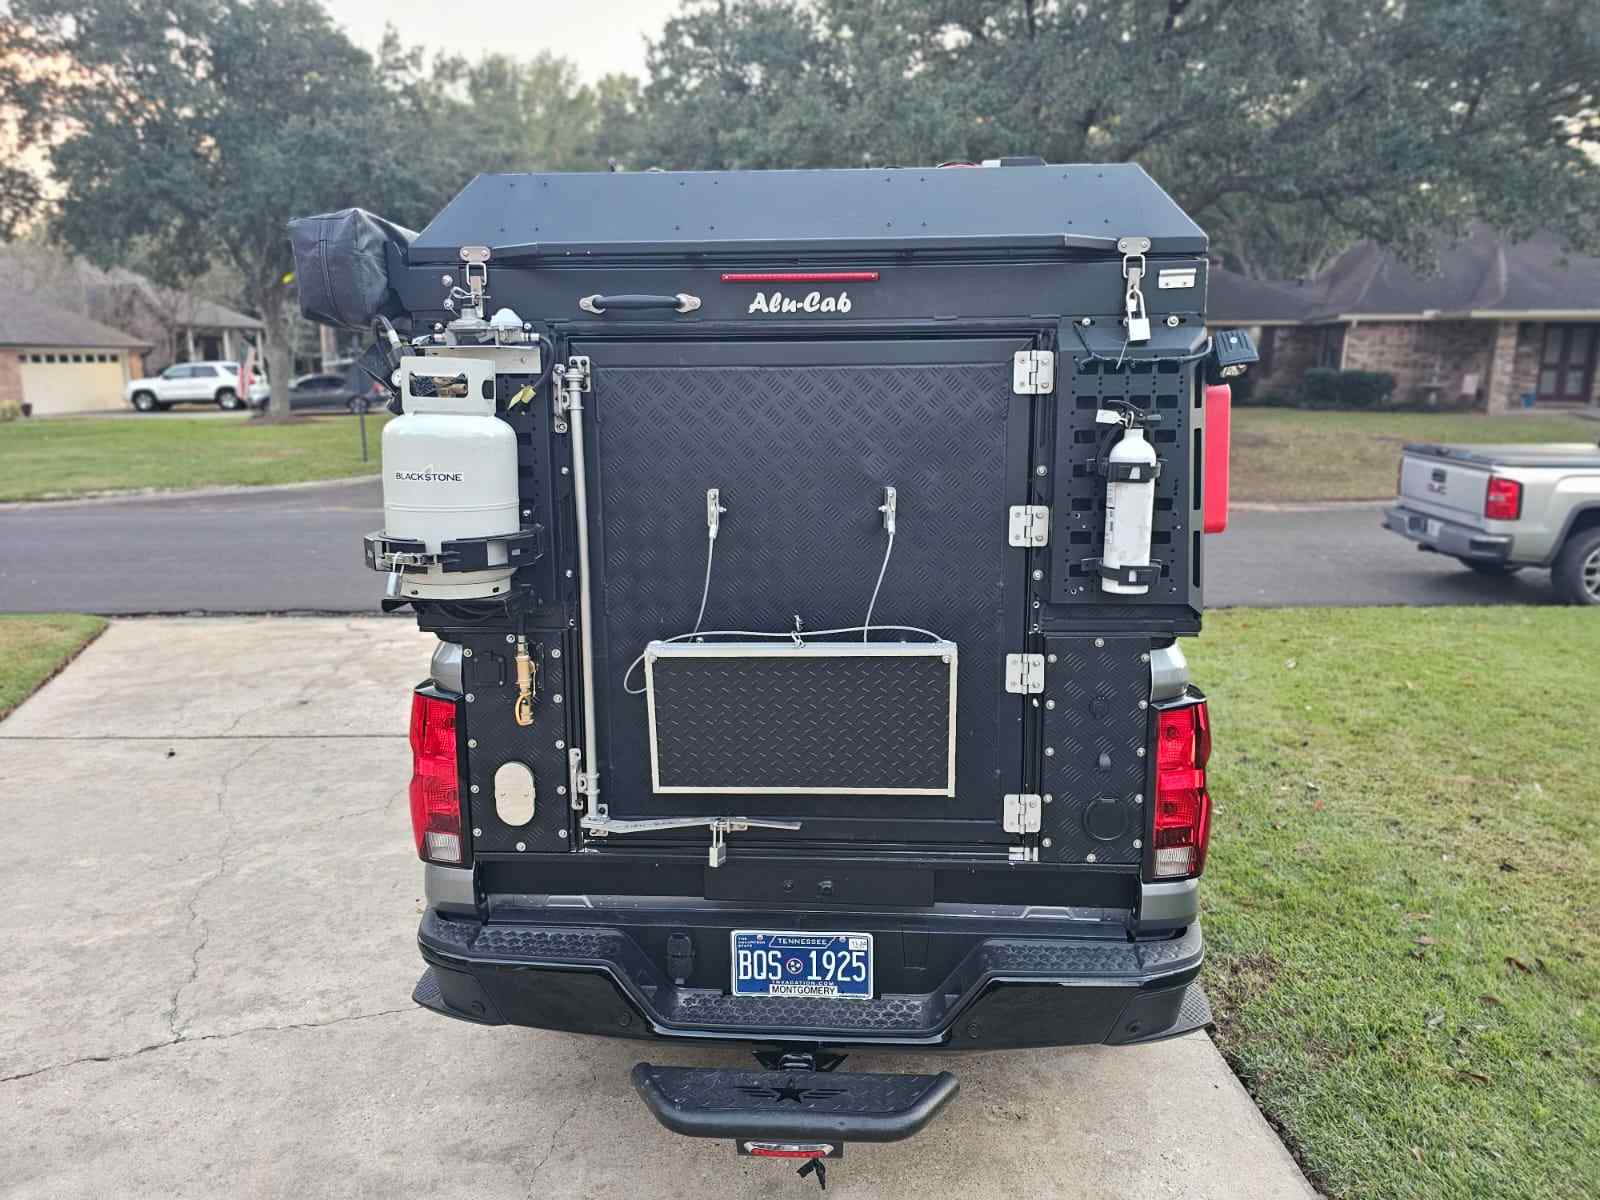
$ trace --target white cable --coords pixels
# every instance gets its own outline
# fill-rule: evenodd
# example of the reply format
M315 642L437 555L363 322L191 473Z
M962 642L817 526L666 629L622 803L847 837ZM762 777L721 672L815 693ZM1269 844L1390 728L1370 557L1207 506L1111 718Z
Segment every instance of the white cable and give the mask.
M705 574L702 595L698 613L690 636L699 634L705 613L708 599L715 545L715 535L713 531L708 538L708 545Z
M718 630L681 634L658 640L670 643L682 642L696 638L717 638L724 637L747 638L790 639L794 637L793 630L775 631ZM879 631L917 634L935 642L948 640L941 635L925 628L901 625L877 625ZM863 625L815 631L808 631L805 636L809 639L852 634L865 631ZM642 653L635 658L626 671L622 682L625 693L629 695L644 695L647 689L633 689L628 687L628 680L644 660L646 654Z
M888 533L885 552L867 610L865 619L862 629L862 641L866 643L869 639L872 614L883 582L894 544L895 535L892 531Z

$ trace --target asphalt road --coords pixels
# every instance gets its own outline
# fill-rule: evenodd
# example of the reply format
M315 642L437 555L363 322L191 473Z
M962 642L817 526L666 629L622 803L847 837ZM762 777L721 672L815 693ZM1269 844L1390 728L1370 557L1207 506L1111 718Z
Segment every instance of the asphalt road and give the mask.
M627 1082L633 1062L746 1067L753 1062L739 1047L653 1044L447 1021L410 1002L421 965L414 940L423 889L408 822L405 708L432 641L402 620L237 618L120 622L0 726L0 820L36 835L0 874L0 992L7 1008L0 1022L0 1194L18 1200L221 1197L648 1197L652 1200L805 1200L822 1194L785 1164L736 1157L728 1142L674 1136L656 1124ZM844 1070L957 1072L962 1092L921 1136L897 1144L852 1146L830 1174L827 1197L959 1196L967 1200L1093 1197L1097 1200L1312 1200L1311 1188L1203 1032L1147 1045L988 1053L854 1053ZM183 686L151 688L182 664Z
M375 481L283 490L99 503L0 507L0 611L84 611L111 614L318 612L375 612L381 595L381 581L362 564L360 538L382 524L379 484ZM1380 528L1378 504L1308 510L1235 512L1229 532L1210 539L1205 565L1207 606L1358 605L1415 605L1553 602L1545 572L1530 571L1512 579L1484 579L1442 557L1418 553L1410 544Z

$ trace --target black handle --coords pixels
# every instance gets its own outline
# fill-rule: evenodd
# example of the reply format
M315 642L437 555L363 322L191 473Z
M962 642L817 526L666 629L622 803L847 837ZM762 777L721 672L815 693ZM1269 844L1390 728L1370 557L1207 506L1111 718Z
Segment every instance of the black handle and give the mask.
M586 312L599 315L611 310L642 310L662 308L669 308L681 313L694 312L702 306L699 297L683 293L673 295L635 294L606 295L596 294L583 297L578 301L580 309Z

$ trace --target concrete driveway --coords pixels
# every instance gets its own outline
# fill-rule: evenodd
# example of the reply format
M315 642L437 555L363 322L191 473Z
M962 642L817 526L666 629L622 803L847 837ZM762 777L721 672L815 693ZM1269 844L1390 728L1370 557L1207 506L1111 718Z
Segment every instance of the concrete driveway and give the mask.
M727 1144L681 1138L662 1131L632 1094L626 1071L636 1059L740 1066L747 1057L736 1049L664 1049L567 1035L465 1026L413 1008L408 997L420 969L412 937L422 905L405 793L410 761L404 735L410 687L424 672L430 642L405 621L254 618L118 622L67 671L0 725L0 808L11 840L0 882L0 987L6 999L0 1023L0 1191L9 1196L396 1196L797 1197L813 1189L780 1165L736 1159ZM939 1058L962 1076L963 1094L926 1134L898 1146L854 1147L830 1178L830 1196L1285 1198L1312 1192L1204 1033L1154 1045ZM861 1054L851 1064L866 1069L911 1069L935 1059Z

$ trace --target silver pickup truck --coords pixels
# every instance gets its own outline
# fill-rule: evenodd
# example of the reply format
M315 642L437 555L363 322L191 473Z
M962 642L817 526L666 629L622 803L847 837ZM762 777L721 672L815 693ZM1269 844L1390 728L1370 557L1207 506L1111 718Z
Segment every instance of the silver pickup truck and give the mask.
M1454 556L1472 570L1488 575L1506 575L1528 567L1549 569L1557 592L1567 603L1600 605L1600 446L1579 443L1464 446L1429 444L1405 445L1401 462L1397 503L1383 514L1385 527L1418 543L1420 549Z

